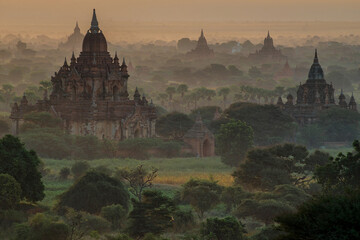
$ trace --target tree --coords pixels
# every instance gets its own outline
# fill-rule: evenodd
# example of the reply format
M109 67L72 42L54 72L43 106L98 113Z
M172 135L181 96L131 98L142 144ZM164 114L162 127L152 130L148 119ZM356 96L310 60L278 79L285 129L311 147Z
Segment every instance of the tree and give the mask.
M72 165L71 170L71 172L73 175L75 179L77 179L82 176L89 170L90 166L88 162L86 161L77 161Z
M190 115L189 113L190 120L191 118L194 122L195 121L198 114L200 114L202 120L205 125L209 128L210 128L211 123L214 119L216 111L220 111L218 112L221 113L221 111L220 107L216 106L203 106L205 107L200 107L191 111Z
M235 208L240 204L242 200L249 198L252 194L243 190L241 186L237 185L233 186L225 187L223 191L221 196L221 200L226 206L228 211L230 211L234 208Z
M335 192L342 193L347 191L360 190L360 144L358 140L353 142L354 152L348 152L347 154L339 153L335 159L333 158L330 159L331 161L325 165L319 166L315 171L315 178L323 187L326 192Z
M228 96L230 92L230 88L224 87L222 89L221 87L218 91L218 94L219 96L223 96L223 100L224 106L226 106L227 96Z
M5 121L0 119L0 136L1 136L6 133L8 133L9 129L10 129L9 124Z
M178 85L178 86L176 90L181 96L182 100L184 98L184 94L188 91L188 86L185 84L182 84Z
M61 119L55 117L48 112L32 112L24 115L24 120L25 122L33 124L40 128L60 128L62 123Z
M4 102L8 105L13 98L14 96L15 98L14 86L10 84L4 84L3 83L2 88L0 91L0 95Z
M173 112L159 118L156 122L156 131L160 136L165 137L169 139L182 139L182 138L187 131L193 126L194 122L185 114L176 112Z
M292 144L284 144L282 145L277 145L266 148L256 148L248 152L246 159L233 174L236 183L241 184L241 185L250 189L271 190L277 185L286 184L303 185L312 180L311 174L317 164L324 164L325 158L329 155L316 152L310 155L305 147Z
M68 179L68 178L70 174L70 168L66 167L64 167L60 170L59 175L60 179L64 180Z
M245 228L245 226L234 217L230 216L222 219L216 218L208 218L204 224L203 224L201 232L202 236L206 239L223 240L244 240L245 238L244 233L246 233Z
M19 203L21 196L21 189L20 185L11 175L7 174L0 174L0 209L11 209Z
M296 124L292 118L281 111L277 106L271 105L260 105L252 103L238 102L230 105L230 107L224 110L221 118L212 123L212 129L214 129L215 133L220 129L221 124L228 122L232 119L239 120L244 122L251 126L254 132L254 143L257 145L272 145L281 142L293 139L295 132Z
M192 179L184 184L181 193L181 197L182 201L189 203L197 212L200 218L203 218L205 212L211 209L219 203L220 203L220 199L223 188L214 181L204 180L198 180Z
M247 152L253 145L253 132L252 128L245 123L241 121L231 120L230 122L221 126L220 130L216 136L216 148L217 152L221 157L222 162L228 165L233 166L237 166L245 157Z
M174 87L167 87L166 89L166 93L167 93L169 97L169 101L172 101L173 95L174 94L176 93L176 88Z
M359 132L360 128L359 127L360 115L358 112L338 107L333 107L320 112L319 117L318 123L324 133L325 137L327 141L352 141L358 137Z
M280 216L275 220L280 224L279 229L286 233L284 236L278 239L294 240L313 239L332 239L336 240L359 239L360 235L359 231L360 227L360 195L358 191L350 195L325 195L312 199L300 206L296 213L291 213Z
M113 204L120 204L124 209L128 209L129 205L129 195L127 191L123 185L120 181L114 178L108 176L102 173L92 171L87 173L70 187L68 191L65 192L60 196L57 208L61 209L65 207L69 207L73 208L78 211L85 211L91 213L99 213L102 207Z
M148 188L152 186L152 184L153 180L157 177L158 169L154 168L153 167L150 171L144 168L143 165L140 165L133 169L126 169L126 168L118 170L116 174L119 178L124 180L127 181L130 186L130 192L136 196L139 202L143 201L142 200L142 195L145 188Z
M41 174L38 169L38 167L40 164L40 160L37 156L35 152L31 150L29 151L25 149L24 144L20 142L19 138L9 135L5 135L0 141L0 173L7 174L11 175L20 185L22 190L21 193L21 199L25 199L32 202L41 201L44 197L44 186L41 180Z
M107 220L112 224L112 228L115 229L120 229L123 223L126 218L127 214L127 212L122 206L118 204L116 204L112 205L106 206L101 209L101 216Z
M157 191L145 191L143 194L143 201L139 202L134 200L133 203L133 209L130 213L128 219L129 223L127 231L131 236L140 238L141 237L148 233L152 233L158 235L164 232L168 228L172 226L172 220L173 222L172 214L175 210L173 202L168 197L164 196L161 192Z

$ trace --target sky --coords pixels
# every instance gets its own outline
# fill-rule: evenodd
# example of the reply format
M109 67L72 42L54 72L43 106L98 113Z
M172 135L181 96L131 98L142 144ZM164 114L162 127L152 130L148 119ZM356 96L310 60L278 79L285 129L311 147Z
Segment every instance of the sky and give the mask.
M239 22L264 22L263 26L255 31L265 31L272 26L268 23L274 21L284 21L303 22L320 21L343 22L349 21L354 22L360 21L360 0L238 0L116 0L0 0L0 36L10 32L23 33L47 34L51 36L56 34L63 35L72 31L76 21L79 21L80 29L87 30L92 14L92 8L96 9L101 28L105 30L124 29L117 34L131 33L134 39L141 30L149 34L153 31L158 31L163 27L164 35L169 31L181 31L181 29L171 29L171 24L176 22L186 23L180 26L189 31L197 37L199 28L203 27L208 29L217 24L224 22L230 23ZM222 27L218 24L215 31L221 32ZM230 24L225 27L235 26ZM346 27L346 23L341 26Z
M95 7L105 20L110 21L212 21L331 21L360 21L360 15L358 13L360 6L360 0L256 0L126 0L55 0L0 0L0 20L9 24L59 24L75 20L73 19L83 20L87 19L91 9Z

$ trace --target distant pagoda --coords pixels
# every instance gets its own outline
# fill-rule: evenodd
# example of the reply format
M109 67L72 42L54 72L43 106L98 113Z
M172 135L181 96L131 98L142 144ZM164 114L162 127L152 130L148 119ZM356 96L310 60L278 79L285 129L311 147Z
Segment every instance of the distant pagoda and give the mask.
M74 29L74 32L70 35L65 43L60 43L59 46L60 49L65 49L74 51L82 49L81 48L82 44L84 37L84 36L80 31L80 29L78 25L78 22L76 22L76 25Z
M205 37L202 28L201 33L201 34L198 40L196 48L187 53L187 56L192 57L207 57L212 56L214 55L214 51L208 47L207 41Z
M275 48L274 45L272 37L270 35L269 30L267 36L264 40L264 45L261 50L257 50L256 52L249 55L249 58L255 60L261 60L282 61L286 59L286 58L281 52L281 51Z
M340 95L338 104L336 104L334 94L335 90L332 83L328 84L325 79L323 70L319 62L317 51L316 49L313 63L309 71L307 80L305 84L300 84L297 93L296 103L294 105L294 98L290 93L287 97L287 103L283 103L280 96L278 100L277 105L285 111L294 117L299 124L304 124L311 123L317 120L320 111L333 107L340 107L354 111L358 111L355 100L353 96L351 96L349 104L347 104L345 96L342 90Z
M294 74L294 70L292 70L288 62L288 60L286 60L286 62L282 69L275 75L275 79L277 80L289 78L293 78Z

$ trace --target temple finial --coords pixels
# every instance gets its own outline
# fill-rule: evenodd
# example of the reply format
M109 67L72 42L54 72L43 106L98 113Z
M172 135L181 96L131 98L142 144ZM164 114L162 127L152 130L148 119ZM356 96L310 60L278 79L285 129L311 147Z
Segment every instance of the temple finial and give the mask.
M126 66L125 59L125 57L123 57L123 59L122 66Z
M65 56L64 65L64 66L68 66L66 57Z
M99 31L98 23L96 15L95 9L93 9L93 15L91 23L91 27L90 29L92 33L98 33Z
M270 34L268 29L268 33L267 37L270 38Z
M204 37L203 29L201 29L201 37Z
M318 63L318 56L317 49L315 49L314 63Z

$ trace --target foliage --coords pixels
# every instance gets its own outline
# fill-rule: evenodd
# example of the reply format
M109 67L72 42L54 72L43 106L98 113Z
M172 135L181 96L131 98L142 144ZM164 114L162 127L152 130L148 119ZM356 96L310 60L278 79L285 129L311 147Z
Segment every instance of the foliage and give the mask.
M285 140L291 140L295 132L295 127L296 125L293 120L290 116L284 114L277 106L271 105L261 105L250 103L237 102L233 104L223 112L222 117L212 123L212 128L217 132L220 128L221 124L227 123L232 119L239 120L244 122L252 128L254 132L254 143L257 145L269 145L281 142Z
M220 203L220 198L223 188L217 184L217 182L210 180L199 180L191 179L186 183L184 184L181 193L181 199L185 202L189 203L197 211L198 215L202 218L205 212L211 209L219 203Z
M0 174L0 209L10 209L14 207L18 203L19 203L21 196L21 189L20 185L11 175L7 174Z
M70 168L66 167L63 167L60 171L59 175L60 179L64 180L68 179L68 178L70 174Z
M244 218L250 216L267 224L269 224L273 222L276 216L286 213L294 212L295 208L286 203L272 199L269 199L257 201L252 199L247 199L242 202L234 212L234 215L239 218Z
M143 165L140 165L135 168L131 169L124 168L117 171L116 175L121 179L127 181L130 186L130 192L136 196L139 202L141 202L142 198L143 190L152 186L153 180L157 177L158 169L154 168L153 167L150 171L146 169Z
M20 185L22 190L21 193L21 199L25 199L33 202L41 200L44 198L44 186L41 180L41 174L38 170L38 168L40 161L35 152L26 150L23 143L16 137L9 135L5 135L0 141L0 173L8 174L15 178L15 179Z
M76 179L82 176L89 170L90 166L88 162L83 160L81 161L77 161L73 164L71 168L71 172L73 175L75 179Z
M102 173L94 172L88 172L70 187L70 189L62 194L59 199L58 208L69 207L73 208L79 211L85 211L91 213L99 213L102 207L113 204L118 204L123 205L124 209L128 209L129 205L129 195L122 183L118 180L110 177Z
M326 239L333 240L358 239L360 238L360 234L358 230L360 229L360 195L358 192L351 195L322 196L308 201L301 206L296 213L288 214L278 217L276 221L280 224L280 229L286 233L286 235L278 239L294 240L313 239Z
M113 205L106 206L101 209L101 216L111 223L113 229L120 229L123 224L124 220L126 219L127 213L126 209L124 209L121 205L117 204L113 204Z
M141 202L133 201L133 209L130 213L128 218L129 224L127 230L130 236L137 237L142 237L148 233L152 233L158 235L164 232L168 228L172 226L172 214L174 210L174 204L168 197L164 196L161 192L155 191L145 191L143 194L143 201Z
M30 112L32 113L25 114L24 117L24 121L30 123L42 128L48 127L47 128L61 127L62 122L60 118L57 118L47 112Z
M90 135L86 136L75 136L74 145L76 146L75 150L74 157L80 159L85 159L89 160L96 159L102 156L102 153L101 144L99 140L96 136Z
M7 210L0 210L0 231L8 229L16 224L22 223L27 221L27 217L25 212L17 210L9 209ZM0 236L1 238L1 234Z
M311 148L317 148L321 146L326 138L324 136L324 132L322 128L317 124L313 123L314 124L308 124L304 126L300 127L297 133L297 143L299 143Z
M185 114L176 112L173 112L159 118L156 123L156 132L161 136L170 139L181 139L188 130L193 126L194 122Z
M324 165L318 167L315 172L315 177L318 182L322 185L325 191L343 192L348 190L352 191L354 189L360 189L360 144L358 140L353 142L354 152L348 152L347 154L339 153L335 159L331 157L331 162Z
M224 240L244 240L245 238L244 233L246 233L245 228L246 227L235 218L233 217L227 217L222 219L216 218L208 218L204 224L203 223L202 232L201 230L202 235L205 239Z
M221 197L221 201L226 205L228 211L230 211L232 209L237 207L241 202L241 201L250 197L251 197L251 193L249 193L243 190L241 186L235 185L237 186L232 186L226 187L223 189Z
M332 141L336 142L343 141L352 141L358 137L359 131L359 127L360 115L358 112L338 107L334 107L320 112L319 117L318 123L321 127L324 133L325 139L328 141Z
M6 133L8 133L8 132L10 128L9 124L7 124L9 123L1 119L0 120L0 136Z
M272 190L276 185L285 184L289 184L302 185L311 180L310 174L311 174L317 164L324 164L328 160L329 155L318 151L310 155L306 148L300 145L288 144L284 144L265 148L257 148L249 151L246 159L233 174L236 183L240 184L248 188L264 190Z
M174 222L173 221L174 230L178 232L185 232L189 230L190 228L194 227L195 223L194 213L193 213L192 209L181 209L177 208L173 214Z
M66 224L59 220L55 217L47 214L41 213L37 213L25 224L21 224L16 227L16 240L49 240L47 239L60 240L66 239L69 235L69 228Z
M214 119L215 113L218 108L219 113L221 113L221 111L220 107L216 106L203 106L205 107L200 107L196 109L192 110L189 116L193 121L195 121L198 114L200 114L202 120L204 124L208 127L210 127L211 123Z
M218 154L221 155L221 160L226 164L232 166L238 166L239 164L244 158L247 152L253 145L253 132L252 128L245 123L240 121L232 120L229 123L222 125L216 137L216 149Z

